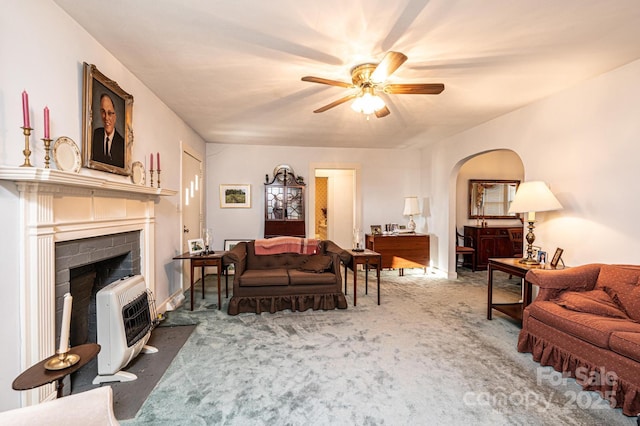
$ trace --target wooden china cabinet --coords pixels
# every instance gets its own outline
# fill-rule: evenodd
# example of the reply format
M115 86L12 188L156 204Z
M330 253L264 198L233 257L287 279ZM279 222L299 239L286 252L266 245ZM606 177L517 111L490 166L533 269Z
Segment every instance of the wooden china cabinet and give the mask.
M265 219L264 234L265 238L280 236L306 237L305 214L305 189L306 185L302 177L297 177L289 165L279 165L274 170L274 177L269 180L269 175L265 175Z

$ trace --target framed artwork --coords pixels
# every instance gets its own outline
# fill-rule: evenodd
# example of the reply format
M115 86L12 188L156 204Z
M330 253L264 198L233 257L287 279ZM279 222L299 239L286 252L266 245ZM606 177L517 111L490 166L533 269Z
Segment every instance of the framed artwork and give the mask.
M132 120L133 96L126 92L114 81L108 78L97 69L95 65L83 63L83 166L87 168L105 171L123 175L131 175L131 153L133 142Z
M239 239L235 240L229 239L225 239L224 242L224 251L228 251L232 249L240 242L244 242L253 241L250 239ZM230 264L227 268L227 274L229 275L233 275L235 271L235 266L234 264Z
M251 208L251 199L250 184L220 184L220 202L221 208Z
M379 235L382 234L382 229L381 225L371 225L371 234L375 235Z
M550 266L554 268L557 267L557 266L560 261L564 250L561 248L557 248L555 253L550 263Z
M199 239L192 239L188 240L189 253L192 255L197 254L204 252L205 248L204 242L202 238L197 238Z

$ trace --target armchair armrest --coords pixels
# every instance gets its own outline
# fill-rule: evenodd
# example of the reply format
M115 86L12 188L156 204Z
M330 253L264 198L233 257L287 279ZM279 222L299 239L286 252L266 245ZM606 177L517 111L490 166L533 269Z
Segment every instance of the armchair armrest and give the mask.
M541 269L533 269L528 272L525 279L540 288L539 294L536 300L549 300L555 298L561 293L565 291L585 291L592 290L595 286L602 264L588 264L570 268L557 270Z

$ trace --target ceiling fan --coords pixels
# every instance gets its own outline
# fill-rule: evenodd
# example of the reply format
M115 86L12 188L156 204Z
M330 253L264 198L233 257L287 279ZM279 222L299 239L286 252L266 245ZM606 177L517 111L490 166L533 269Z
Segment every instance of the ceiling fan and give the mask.
M367 115L374 113L379 119L391 113L382 99L375 94L381 92L389 94L440 94L444 89L444 85L439 83L435 84L401 84L385 83L386 79L392 74L409 58L400 52L388 51L379 64L367 63L355 66L351 71L352 83L310 76L302 77L302 81L317 83L358 90L327 105L315 110L314 113L321 113L355 98L352 108Z

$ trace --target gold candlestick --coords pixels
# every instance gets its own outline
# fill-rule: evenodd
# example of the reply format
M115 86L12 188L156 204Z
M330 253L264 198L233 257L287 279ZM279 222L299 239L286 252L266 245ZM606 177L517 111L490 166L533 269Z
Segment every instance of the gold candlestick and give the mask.
M45 369L50 370L61 370L69 367L76 364L80 359L80 355L71 353L68 348L66 352L56 351L57 355L50 358L45 364Z
M160 188L161 187L160 182L160 172L161 172L159 168L157 171L157 188Z
M150 170L150 187L154 188L154 170Z
M50 146L52 139L46 138L42 138L43 143L44 141L45 153L45 168L50 168Z
M25 160L21 167L32 167L32 165L29 158L31 154L31 151L29 147L29 140L32 128L28 127L20 127L23 129L23 133L25 137L25 148L23 151L24 157L25 155Z

